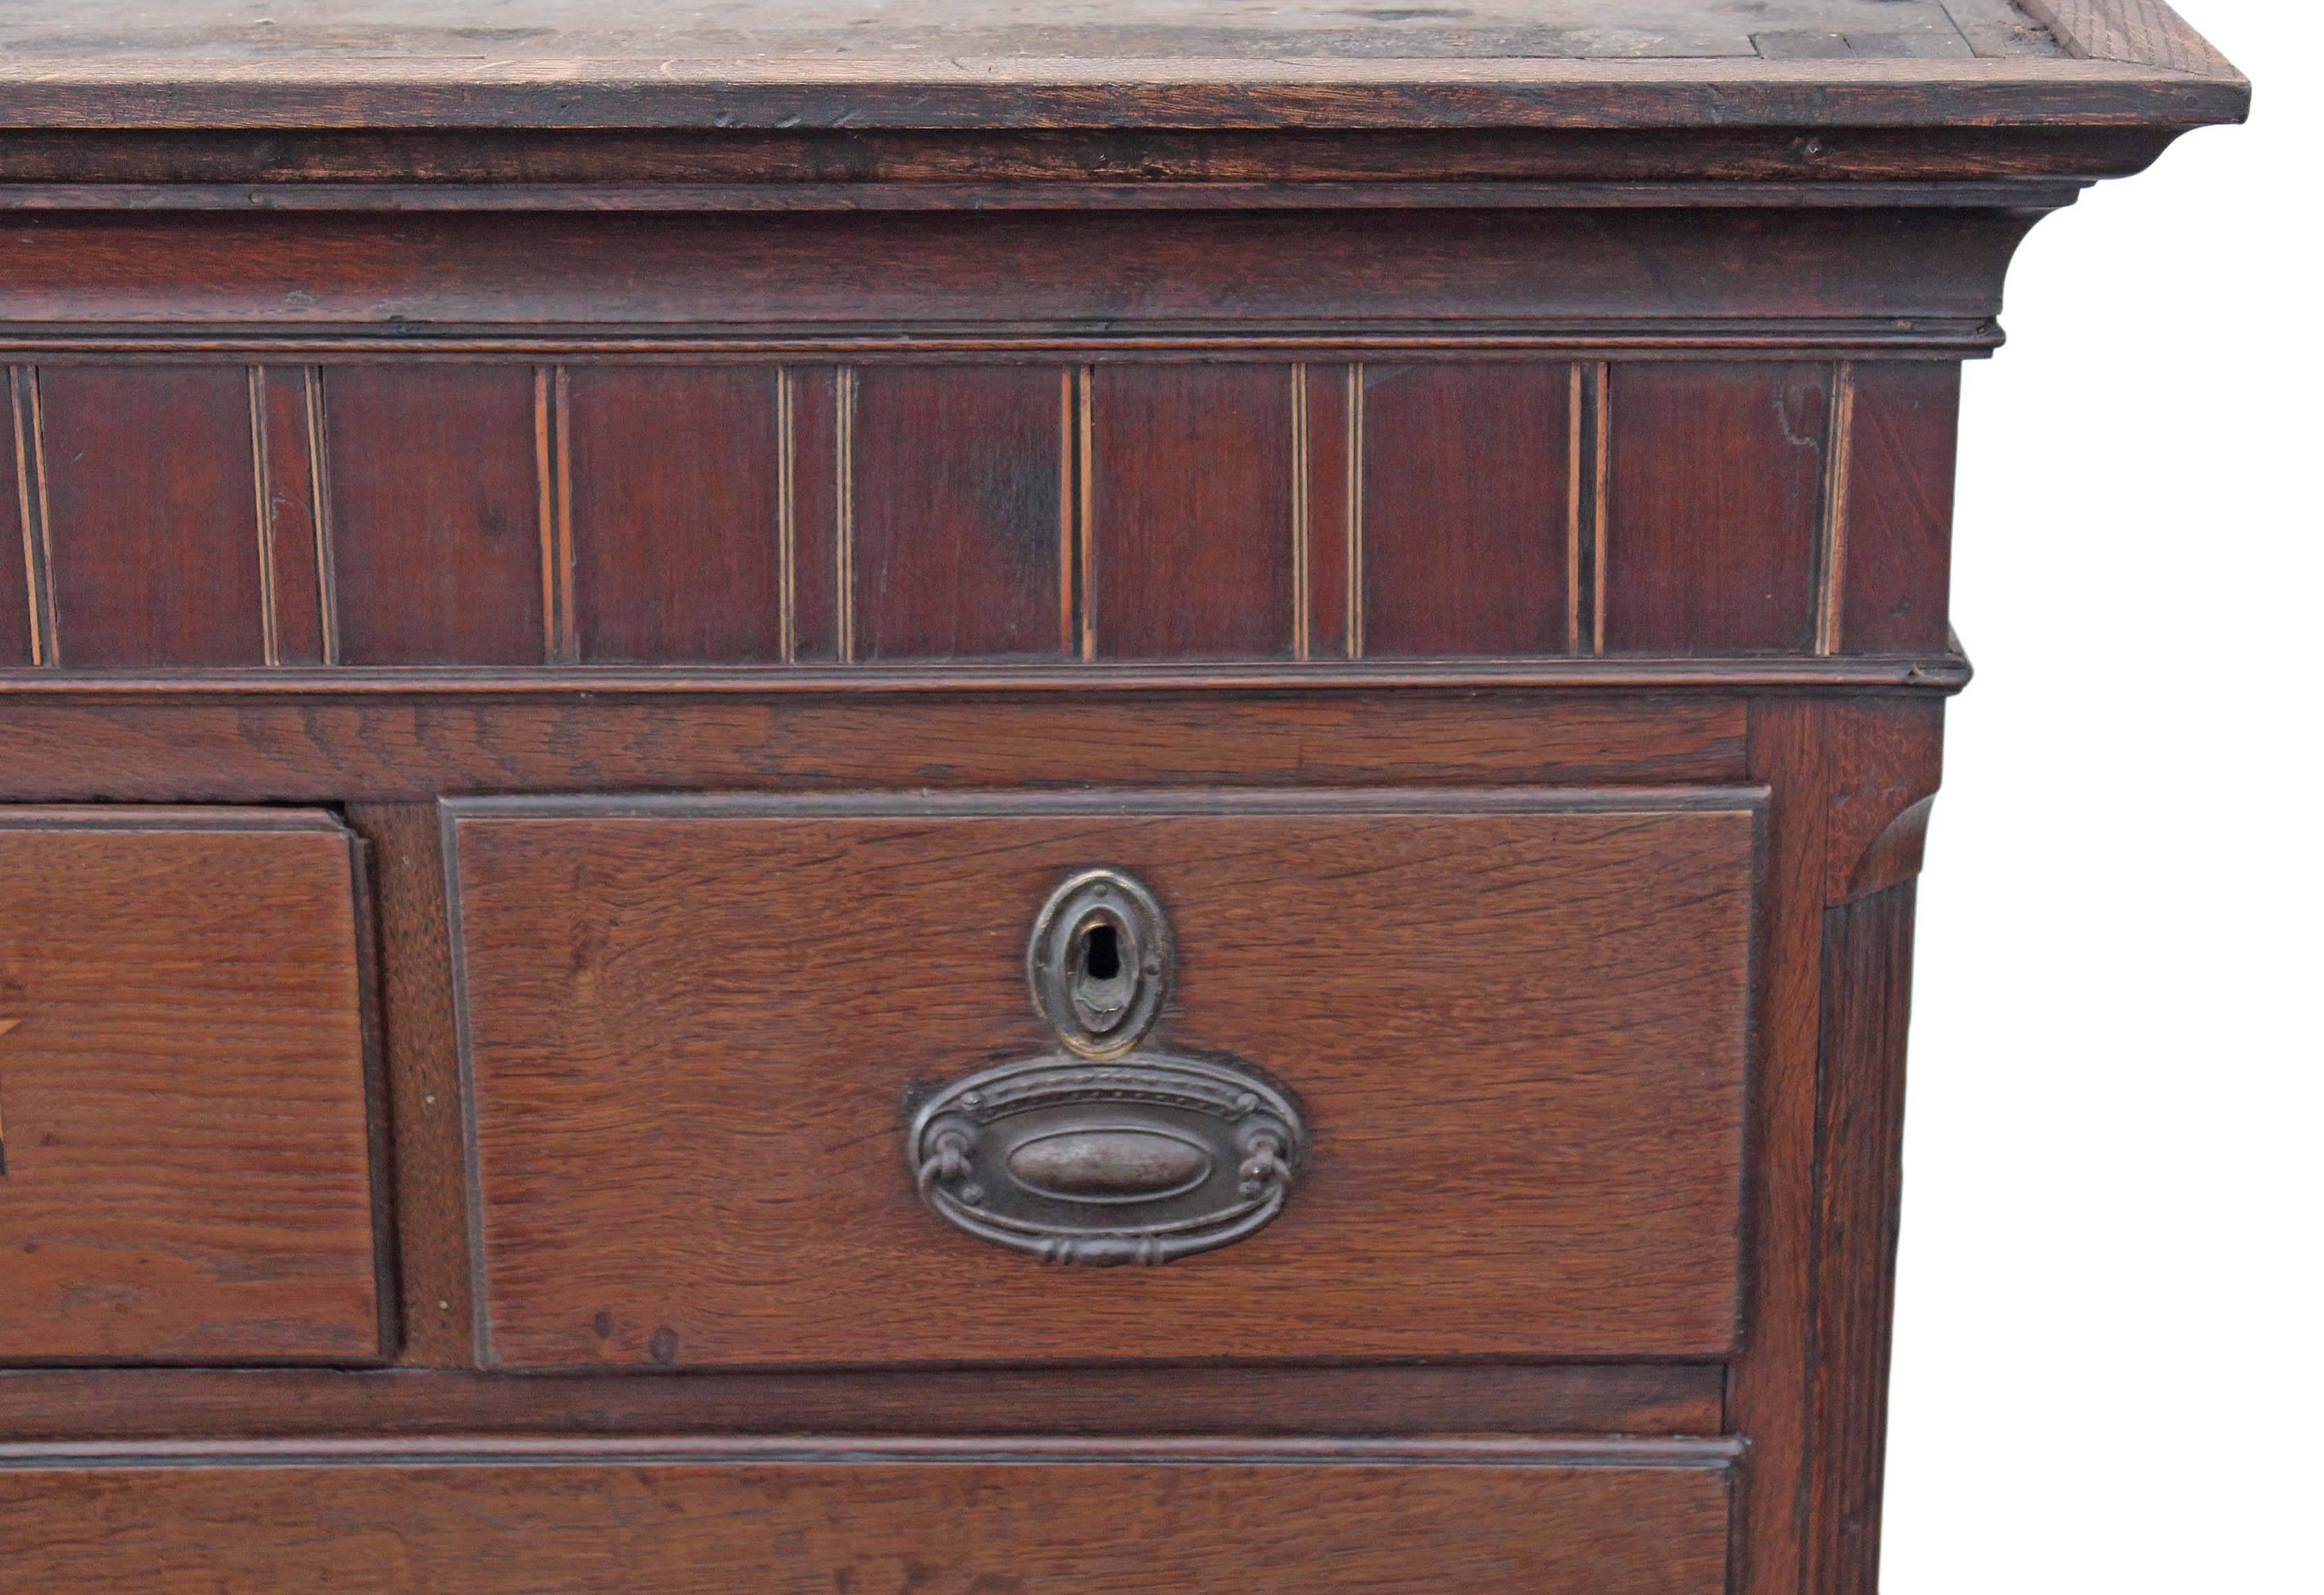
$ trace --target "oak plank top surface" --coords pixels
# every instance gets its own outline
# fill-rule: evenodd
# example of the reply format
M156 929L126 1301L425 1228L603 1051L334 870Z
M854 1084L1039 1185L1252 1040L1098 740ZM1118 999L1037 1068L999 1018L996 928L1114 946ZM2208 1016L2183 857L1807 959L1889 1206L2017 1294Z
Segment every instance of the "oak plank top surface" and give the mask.
M0 129L136 127L584 127L1321 126L1343 127L2030 125L2191 125L2238 117L2246 88L2228 65L2157 0L715 0L682 6L623 5L606 0L104 0L71 6L12 0L0 5Z

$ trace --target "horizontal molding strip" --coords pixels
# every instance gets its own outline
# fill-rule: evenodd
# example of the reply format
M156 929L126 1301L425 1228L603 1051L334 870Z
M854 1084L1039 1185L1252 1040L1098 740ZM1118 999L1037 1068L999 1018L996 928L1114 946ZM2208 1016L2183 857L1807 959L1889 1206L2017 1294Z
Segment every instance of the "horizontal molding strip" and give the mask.
M22 670L0 672L0 699L295 699L439 697L532 698L652 698L1001 694L1449 691L1462 691L1547 689L1666 690L1899 689L1957 692L1973 674L1966 657L1955 654L1932 656L1879 655L1718 658L1643 658L1611 655L1508 662L1248 663L1210 665L1008 664L778 666L735 668L538 667L483 669L464 667L301 668L143 674Z
M1745 1447L1739 1437L1565 1439L1352 1440L1162 1438L1136 1440L1026 1437L942 1439L838 1436L773 1439L746 1438L392 1439L204 1442L115 1442L0 1444L0 1470L185 1467L578 1465L846 1463L1081 1463L1142 1465L1289 1464L1724 1468L1742 1456Z
M965 327L922 322L901 328L505 327L425 324L292 327L191 322L150 327L0 324L0 357L26 364L70 357L152 357L164 360L371 363L410 359L529 362L568 360L938 362L948 358L1102 361L1174 357L1327 363L1401 353L1461 357L1745 357L1762 353L1793 359L1887 354L1899 357L1953 358L1992 352L2004 337L1990 317L1870 317L1696 320L1659 319L1319 326L1253 321L1232 327L1135 324L1095 331L1070 325Z
M1742 183L1568 181L1480 179L1425 181L1375 180L1113 182L1065 176L1055 180L1001 183L880 181L553 184L367 181L328 183L0 183L0 209L147 212L189 210L318 212L372 211L517 212L895 212L967 210L1147 210L1413 209L1993 209L2051 210L2071 204L2089 182L2069 180L1850 181L1780 181Z

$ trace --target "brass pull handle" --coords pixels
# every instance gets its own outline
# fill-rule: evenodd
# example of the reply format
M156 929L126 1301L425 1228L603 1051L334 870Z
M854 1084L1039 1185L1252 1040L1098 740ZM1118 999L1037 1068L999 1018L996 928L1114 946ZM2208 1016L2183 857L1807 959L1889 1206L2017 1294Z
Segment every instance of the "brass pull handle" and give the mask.
M1087 1265L1158 1264L1227 1246L1258 1232L1283 1210L1305 1150L1305 1128L1296 1103L1252 1067L1234 1060L1180 1057L1139 1046L1163 1009L1174 956L1167 923L1153 894L1133 878L1111 869L1079 873L1057 888L1036 922L1027 957L1032 996L1065 1052L987 1069L936 1091L911 1116L907 1149L922 1201L941 1218L977 1238L1056 1262Z

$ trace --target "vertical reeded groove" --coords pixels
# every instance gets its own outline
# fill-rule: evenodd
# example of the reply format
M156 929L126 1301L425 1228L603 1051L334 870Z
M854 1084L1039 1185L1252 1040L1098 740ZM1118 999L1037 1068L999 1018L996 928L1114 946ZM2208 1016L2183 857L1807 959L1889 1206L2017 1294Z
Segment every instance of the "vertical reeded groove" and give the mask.
M1582 488L1584 431L1582 422L1583 387L1582 367L1578 363L1570 366L1568 458L1567 466L1567 654L1577 654L1581 652L1581 589L1583 495Z
M1592 415L1595 434L1591 453L1591 539L1592 546L1591 650L1594 654L1605 653L1608 568L1609 489L1612 416L1609 363L1600 362L1595 370L1595 394Z
M857 374L853 367L840 366L835 376L835 528L837 654L843 663L855 660L854 504L854 462L853 434L857 399Z
M573 590L574 567L570 524L571 495L569 462L569 378L563 366L535 368L537 471L539 482L545 660L553 664L574 663L577 659Z
M1069 657L1076 653L1075 632L1076 595L1079 575L1075 547L1074 486L1078 473L1074 419L1074 376L1071 367L1059 368L1058 581L1059 585L1059 654Z
M1094 580L1094 483L1097 466L1093 451L1093 367L1084 365L1075 372L1075 427L1079 471L1077 506L1081 606L1080 658L1085 662L1095 660L1097 644L1096 586Z
M797 578L796 447L793 387L789 367L778 367L775 373L778 559L779 566L779 657L786 664L797 662Z
M340 663L338 607L331 523L330 485L327 445L327 417L322 366L305 367L305 406L310 469L310 487L319 600L323 663L333 666Z
M1364 586L1364 366L1360 362L1349 366L1347 413L1348 502L1347 653L1351 660L1363 658Z
M1291 520L1295 659L1304 663L1311 658L1311 607L1310 548L1311 536L1309 416L1307 386L1308 368L1303 362L1291 366Z
M38 367L26 366L11 367L11 399L16 456L20 521L28 598L32 663L36 667L54 667L58 662L53 598L49 578L51 561L48 496Z
M1855 398L1855 363L1842 360L1834 368L1827 446L1815 618L1815 653L1821 656L1840 653L1848 523L1848 495Z
M261 593L263 657L267 667L281 664L277 583L273 549L273 506L266 418L266 377L264 366L254 365L246 367L254 473L255 520Z

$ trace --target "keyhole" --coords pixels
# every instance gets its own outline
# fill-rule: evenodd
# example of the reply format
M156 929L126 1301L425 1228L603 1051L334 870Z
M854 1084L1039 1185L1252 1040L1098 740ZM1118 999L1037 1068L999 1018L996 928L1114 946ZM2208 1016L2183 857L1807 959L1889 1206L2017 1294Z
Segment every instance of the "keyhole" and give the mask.
M1117 978L1120 971L1119 932L1115 926L1099 923L1090 929L1084 946L1084 972L1090 980L1109 981Z

